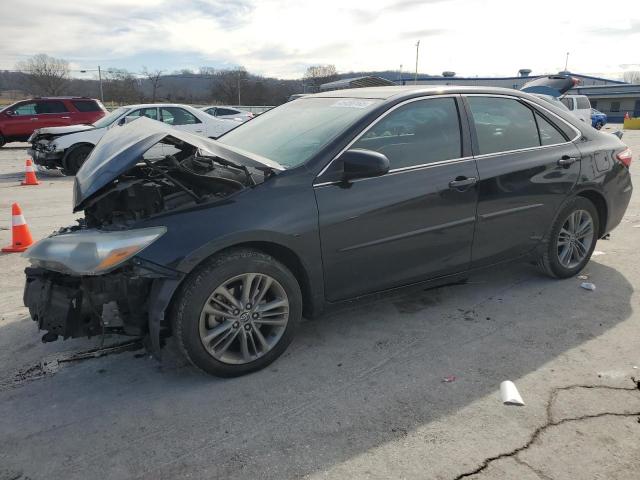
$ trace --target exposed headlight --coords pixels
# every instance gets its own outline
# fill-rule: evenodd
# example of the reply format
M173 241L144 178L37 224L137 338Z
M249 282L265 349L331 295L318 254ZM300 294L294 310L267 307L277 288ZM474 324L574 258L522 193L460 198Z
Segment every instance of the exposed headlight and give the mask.
M54 152L58 150L58 148L57 144L52 142L44 146L45 151L50 152Z
M31 260L33 265L64 273L69 273L79 275L99 275L109 272L144 249L166 232L165 226L114 232L106 232L95 230L86 230L72 233L53 236L39 241L26 251L23 255Z

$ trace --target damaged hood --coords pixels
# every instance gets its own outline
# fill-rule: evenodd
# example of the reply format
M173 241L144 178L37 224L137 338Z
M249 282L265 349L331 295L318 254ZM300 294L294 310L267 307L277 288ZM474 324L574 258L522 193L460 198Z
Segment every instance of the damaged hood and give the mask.
M44 136L57 137L78 132L95 129L94 125L73 125L69 126L48 127L37 129L33 132L32 138L35 138L39 136Z
M214 140L198 136L182 131L160 122L142 117L120 128L110 129L98 143L75 176L73 208L74 212L84 209L87 200L118 177L136 165L141 159L144 153L160 142L167 143L179 149L195 147L207 154L238 164L262 170L281 171L285 169L275 161L224 145Z

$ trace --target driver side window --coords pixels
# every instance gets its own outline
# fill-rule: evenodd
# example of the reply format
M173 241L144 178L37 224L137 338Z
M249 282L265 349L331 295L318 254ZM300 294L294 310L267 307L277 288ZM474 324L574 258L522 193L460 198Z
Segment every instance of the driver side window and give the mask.
M37 115L36 106L36 102L30 102L28 103L24 103L19 105L13 109L14 115L18 116Z
M367 149L383 153L390 161L390 170L422 165L461 157L461 133L457 106L454 98L447 97L414 101L400 107L390 113L368 130L351 148Z

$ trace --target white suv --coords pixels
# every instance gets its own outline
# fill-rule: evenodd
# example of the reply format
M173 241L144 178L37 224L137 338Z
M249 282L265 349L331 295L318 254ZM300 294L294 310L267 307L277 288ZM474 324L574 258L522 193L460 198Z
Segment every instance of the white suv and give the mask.
M565 95L559 99L574 115L587 124L591 126L591 105L587 96L583 95Z

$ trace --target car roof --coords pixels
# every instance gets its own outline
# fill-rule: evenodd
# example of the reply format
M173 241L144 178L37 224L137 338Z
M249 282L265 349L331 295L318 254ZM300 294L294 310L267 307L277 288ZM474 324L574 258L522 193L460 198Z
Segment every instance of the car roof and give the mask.
M334 98L361 98L386 100L419 95L466 93L506 94L518 96L527 96L516 90L508 88L492 87L455 86L439 85L411 85L409 86L395 86L373 87L350 89L337 90L307 95L303 98L323 97Z
M132 108L145 108L168 107L178 107L185 108L183 107L191 108L195 108L185 104L165 103L151 103L149 104L140 104L124 105L121 107Z

